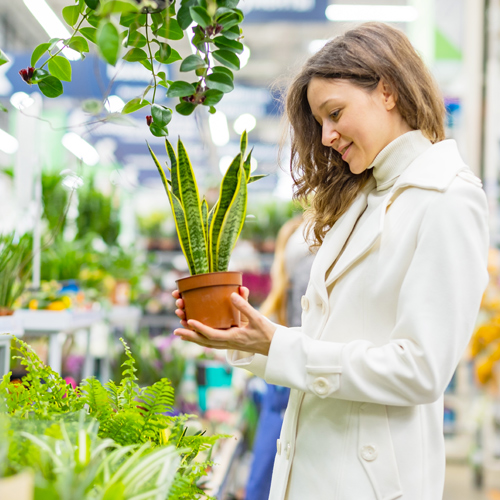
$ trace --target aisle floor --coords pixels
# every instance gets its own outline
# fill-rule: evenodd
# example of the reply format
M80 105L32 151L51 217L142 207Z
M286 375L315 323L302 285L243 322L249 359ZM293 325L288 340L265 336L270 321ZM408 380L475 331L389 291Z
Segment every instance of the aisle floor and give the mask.
M500 472L491 472L486 474L484 488L480 490L475 489L473 485L473 476L470 467L466 465L449 464L446 469L446 479L443 500L500 500Z

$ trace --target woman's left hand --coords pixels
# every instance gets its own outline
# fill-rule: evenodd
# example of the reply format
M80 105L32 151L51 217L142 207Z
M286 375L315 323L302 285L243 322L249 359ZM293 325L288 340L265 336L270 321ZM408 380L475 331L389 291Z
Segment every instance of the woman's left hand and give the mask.
M196 343L202 346L219 349L226 349L241 350L247 352L267 355L269 351L270 346L276 327L266 318L256 310L242 297L236 293L232 293L231 298L234 305L241 313L244 317L241 327L232 327L226 330L214 329L195 320L188 320L187 325L192 329L180 328L175 330L174 334L185 340ZM184 320L182 326L186 326Z

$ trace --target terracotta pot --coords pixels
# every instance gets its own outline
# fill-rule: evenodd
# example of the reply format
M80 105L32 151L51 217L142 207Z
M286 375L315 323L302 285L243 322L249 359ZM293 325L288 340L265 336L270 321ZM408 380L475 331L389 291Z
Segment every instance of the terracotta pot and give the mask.
M232 292L239 293L239 288L242 284L242 273L238 272L216 272L191 276L176 281L180 293L185 302L185 311L187 319L194 319L214 328L221 329L227 329L233 326L240 326L240 313L232 304L230 297Z
M9 316L13 315L14 311L13 309L5 307L0 307L0 316Z

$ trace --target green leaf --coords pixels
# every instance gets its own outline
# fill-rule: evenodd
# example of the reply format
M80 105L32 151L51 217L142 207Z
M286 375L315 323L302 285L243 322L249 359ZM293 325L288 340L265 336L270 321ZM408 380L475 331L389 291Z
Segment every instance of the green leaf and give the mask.
M85 28L80 28L79 32L86 38L96 45L97 42L96 35L97 29L92 27L83 27Z
M122 114L128 114L136 111L150 104L146 99L136 98L134 98L125 104L124 108L121 110Z
M223 35L227 38L229 39L236 40L240 38L242 34L241 33L241 29L237 25L227 29L223 29L221 33Z
M206 77L206 83L208 88L218 90L227 93L233 90L234 87L232 79L227 75L220 73L212 73Z
M192 18L196 23L205 28L213 23L212 19L205 8L201 6L195 6L189 8L190 13Z
M192 103L188 102L182 102L178 104L177 104L175 108L178 113L184 116L188 116L192 114L194 111L196 107L196 105Z
M62 9L62 14L64 19L68 25L73 27L77 22L80 14L80 8L77 4L72 6L67 6Z
M252 176L248 179L247 184L249 184L259 180L268 176L270 174L261 174L263 175L258 175Z
M3 112L8 112L8 110L0 101L0 111Z
M126 40L126 46L132 46L138 48L143 47L147 45L147 40L145 36L141 33L139 31L130 29L129 32L128 36Z
M185 30L190 26L193 21L190 11L190 7L186 5L182 5L179 9L177 13L177 20L181 29Z
M193 258L196 274L209 273L208 254L203 227L201 207L196 180L194 174L190 161L182 141L179 138L177 150L178 166L179 184L181 196L180 200L185 212L191 250Z
M95 10L99 4L99 0L85 0L85 2L90 9Z
M241 22L242 20L241 16L235 13L229 13L222 16L217 20L218 24L222 25L224 30L227 30L233 27Z
M38 45L33 51L31 58L31 66L34 67L36 63L41 57L44 53L46 53L51 44L49 43L43 43L39 45ZM4 64L1 62L2 58L2 54L0 51L0 64Z
M87 21L92 27L97 28L99 23L101 20L101 18L95 15L91 14L87 16Z
M57 97L63 94L63 86L60 80L54 76L47 76L41 80L38 84L40 90L46 97L53 98Z
M118 59L120 48L120 36L117 28L114 23L104 18L99 25L96 36L97 45L102 56L108 63L114 66Z
M100 3L101 3L98 14L101 17L116 13L125 13L140 12L138 4L133 0L101 0Z
M165 143L166 150L169 157L170 162L171 180L171 184L172 192L176 197L180 199L180 192L178 170L178 163L176 154L170 142L166 138Z
M184 35L184 31L181 29L177 20L172 18L169 18L160 29L155 32L155 36L162 37L168 39L174 40L178 40L182 39Z
M223 7L219 7L216 11L215 16L216 21L224 15L234 13L233 9L231 8Z
M123 59L129 62L133 62L140 61L147 59L148 57L147 53L143 50L139 48L134 48L130 50L123 56Z
M9 62L9 60L5 53L0 49L0 66L8 62Z
M194 94L196 90L194 86L188 82L180 81L174 81L170 86L167 92L166 96L170 98L173 97L179 97L190 96Z
M48 71L41 69L35 69L34 74L32 79L32 83L37 83L50 75Z
M162 127L159 123L152 122L150 126L150 130L153 135L157 137L164 137L168 136L168 131L166 127Z
M179 71L184 72L195 70L201 68L206 68L206 62L198 55L193 54L186 57L182 62L180 66Z
M208 204L205 198L204 196L201 204L203 225L207 247L208 249L208 237L209 233L208 220L208 215L209 211L208 208Z
M232 81L233 79L234 81L234 76L233 72L229 69L225 67L221 66L216 66L212 68L213 73L221 73L226 75L230 77Z
M239 4L239 0L217 0L217 5L221 7L225 7L231 9L235 8Z
M233 197L225 215L217 243L217 266L216 271L227 271L232 251L241 232L245 220L247 201L247 186L245 174L242 168L239 168L237 185Z
M224 94L225 93L219 90L212 89L208 90L203 94L206 96L204 103L203 101L203 105L208 106L212 106L218 103L222 98Z
M52 50L57 49L58 52L59 48L58 46L57 48L58 43L64 40L60 38L53 38L47 43L50 43L49 49L49 52L52 52Z
M153 71L153 67L151 63L148 59L144 60L139 61L140 64L144 66L147 70L152 72Z
M216 109L214 106L210 106L209 111L210 114L215 114L217 110Z
M171 52L169 58L163 63L166 64L170 64L176 61L182 60L182 58L178 52L175 49L171 48Z
M145 26L147 18L147 14L140 14L134 12L134 13L121 13L119 24L125 27L129 27L133 24L140 26Z
M82 110L87 113L95 115L100 114L103 109L103 104L101 100L97 99L88 99L82 102Z
M191 275L196 274L195 270L195 266L191 252L191 248L187 228L187 223L185 213L180 201L177 196L170 191L168 184L168 180L163 169L156 156L148 143L148 148L155 164L159 172L162 182L167 193L174 217L177 232L181 248L186 258Z
M247 149L248 141L248 136L246 130L242 133L240 140L240 152L242 156L242 158L244 157ZM247 172L247 179L249 175Z
M235 53L228 50L220 49L212 52L213 57L218 61L231 69L238 70L240 69L240 61L238 57Z
M172 110L166 107L157 104L153 104L151 109L152 115L154 122L163 127L169 124L172 118Z
M159 49L155 54L155 59L159 62L164 64L168 64L169 59L171 56L172 50L170 46L166 43L159 43L160 47Z
M66 58L62 56L56 56L49 60L48 67L50 74L54 76L60 80L67 81L71 81L72 70L70 62Z
M80 53L89 52L89 46L87 40L83 37L79 36L75 36L70 41L68 46L72 49Z
M245 160L243 164L243 168L245 172L246 178L247 183L248 183L251 173L251 156L253 151L253 147L252 150L248 155ZM246 131L242 135L240 145L241 154L243 159L246 150L247 144L247 138ZM245 151L242 151L244 147ZM244 134L245 137L243 137Z
M237 41L229 39L223 36L216 37L214 40L215 45L219 48L229 50L238 54L242 53L244 49L243 44Z

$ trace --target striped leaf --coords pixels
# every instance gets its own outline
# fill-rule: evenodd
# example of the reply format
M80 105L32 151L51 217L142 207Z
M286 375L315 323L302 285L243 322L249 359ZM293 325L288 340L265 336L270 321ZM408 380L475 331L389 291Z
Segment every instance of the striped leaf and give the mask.
M187 228L186 217L182 206L179 200L169 189L169 182L161 165L156 156L149 145L147 144L151 155L160 175L162 181L168 196L171 207L174 217L177 233L182 250L186 258L191 275L195 273L195 266L191 251L191 247Z
M245 156L246 151L248 142L248 139L246 130L242 133L240 141L240 147L241 157L244 158Z
M247 184L249 184L259 180L268 176L270 174L261 174L263 175L258 175L252 176L248 179Z
M179 178L178 175L178 163L176 155L174 150L172 146L169 141L165 138L165 147L171 163L171 168L170 168L172 183L172 191L176 197L180 199Z
M209 262L203 224L201 206L196 182L190 161L182 141L179 138L177 151L178 165L177 163L180 194L180 200L186 217L187 227L195 269L195 274L209 273Z
M211 249L212 247L212 238L211 240L212 233L210 230L212 223L213 217L217 210L218 205L218 201L212 208L209 213L208 216L208 226L209 230L208 235L208 248ZM210 272L214 272L214 263L212 259L212 253L210 250L209 255L209 260Z
M251 156L253 151L253 147L252 149L248 155L243 165L243 166L245 173L247 182L248 184L249 180L251 173Z
M210 257L214 270L218 266L217 247L221 228L227 211L234 197L240 174L241 154L238 154L233 160L225 174L221 184L219 199L217 203L217 210L213 216L210 228Z
M204 231L206 244L208 249L208 215L209 211L208 208L208 204L205 198L204 196L201 207L202 211L202 216Z
M217 251L218 259L216 271L227 271L231 254L232 251L241 232L245 220L247 201L247 186L244 169L239 168L237 186L233 198L224 218L217 244Z

